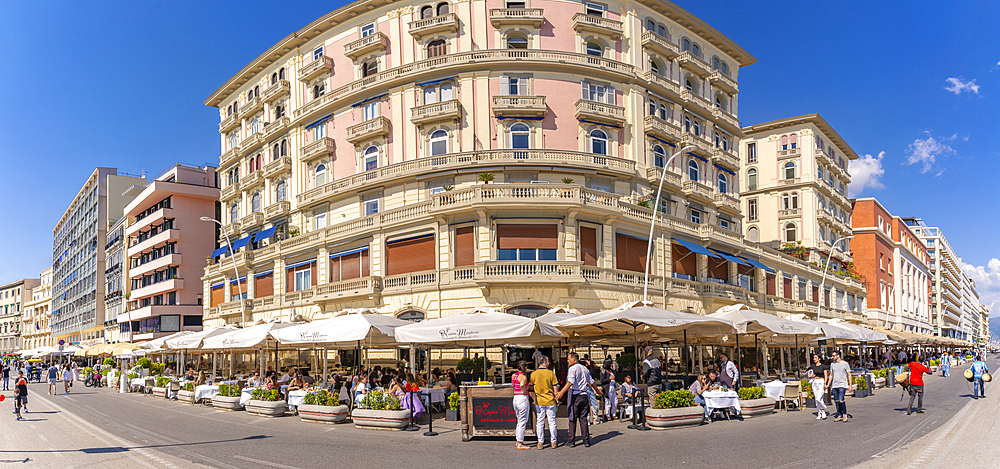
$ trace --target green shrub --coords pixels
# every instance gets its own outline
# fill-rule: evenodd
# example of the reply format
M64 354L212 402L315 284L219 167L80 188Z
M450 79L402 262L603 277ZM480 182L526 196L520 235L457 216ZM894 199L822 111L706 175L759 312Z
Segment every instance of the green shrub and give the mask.
M339 392L330 392L326 390L321 390L317 392L308 394L304 397L304 403L308 405L334 406L339 404Z
M803 379L800 381L801 391L802 392L808 393L808 399L815 399L814 393L812 389L810 381L806 379Z
M219 386L219 395L227 397L239 397L241 394L241 390L238 385L232 384L223 384Z
M764 398L766 394L764 388L755 386L756 387L747 387L741 388L737 391L740 399L743 400L748 400L759 399Z
M266 390L262 388L255 388L251 394L251 399L271 402L275 402L283 399L279 390ZM221 385L220 387L220 394L221 392Z
M113 367L115 363L114 359L109 357L105 359L104 358L103 365L104 365L108 367Z
M634 369L636 362L636 358L634 353L622 353L616 360L620 367L624 369Z
M448 401L449 409L454 410L460 410L460 397L459 392L455 391L448 396Z
M878 378L887 378L888 370L889 369L881 369L880 370L876 370L872 373Z
M484 357L480 357L473 359L474 371L480 371L484 369L484 359L486 364L485 366L487 369L493 365L493 362Z
M164 373L166 366L164 363L153 363L149 366L150 374L156 376L161 375Z
M194 391L195 389L195 383L190 382L188 383L183 384L182 389L188 391Z
M457 362L456 366L456 370L461 373L471 373L475 369L475 365L472 359L467 357L464 357Z
M160 377L156 377L155 382L155 386L158 387L166 387L171 381L172 380L168 377L158 376Z
M401 410L400 400L395 396L376 390L365 394L361 402L361 407L373 410Z
M694 402L694 394L687 390L674 390L672 391L665 391L660 393L655 396L653 408L658 409L679 408L692 406Z
M147 357L142 357L137 360L137 364L140 368L149 369L150 369L151 364L151 360Z
M130 380L134 379L139 377L138 373L132 372L131 372L127 374L127 378Z
M855 386L857 390L865 390L868 388L867 385L867 380L862 376L857 376L856 378L855 376L853 381Z

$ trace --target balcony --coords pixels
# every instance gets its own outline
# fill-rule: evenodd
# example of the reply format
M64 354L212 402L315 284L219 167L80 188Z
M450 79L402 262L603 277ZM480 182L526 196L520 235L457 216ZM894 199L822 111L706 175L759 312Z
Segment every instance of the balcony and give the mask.
M285 157L281 157L265 165L263 172L265 178L271 178L283 175L289 173L291 168L291 158L286 156Z
M643 76L647 82L653 85L653 89L660 92L669 97L676 98L681 96L680 91L680 87L678 83L665 76L657 74L652 71L646 71Z
M177 278L170 279L151 284L147 286L132 290L130 293L130 298L135 300L170 291L183 289L184 283L183 279Z
M672 123L652 115L644 117L644 129L647 134L665 140L672 142L676 142L680 140L680 127Z
M747 296L747 290L739 286L721 283L711 282L706 282L701 284L701 289L702 297L715 298L745 303Z
M224 188L220 192L220 200L224 202L236 198L240 193L240 183L234 183Z
M304 82L308 82L324 74L331 72L334 63L332 58L327 56L322 56L303 66L298 72L298 79Z
M388 36L381 32L377 32L344 45L344 55L355 61L361 57L373 52L380 51L385 51L388 45Z
M245 230L249 230L262 224L263 222L263 214L260 212L255 212L241 218L240 223L241 229Z
M707 158L714 155L714 151L710 143L705 139L690 132L683 132L679 146L681 148L689 146L695 147L692 151L701 155Z
M695 55L689 51L683 51L677 58L679 66L703 78L709 77L711 70L709 63L704 59Z
M224 224L221 230L224 236L222 237L224 238L227 236L231 238L236 237L240 232L241 227L239 222L232 222L234 223Z
M501 9L490 9L490 20L493 26L498 28L503 26L512 25L527 25L536 29L541 27L544 22L543 9L539 8L505 8Z
M777 158L779 159L796 158L800 156L801 152L801 148L793 148L785 150L777 150Z
M249 299L244 300L236 300L223 303L218 306L218 311L219 317L231 316L236 315L241 315L245 313L251 313L253 308L253 300Z
M737 94L739 91L736 80L725 74L720 70L713 70L709 76L710 83L715 87L730 94Z
M612 125L620 126L624 124L625 120L625 108L620 106L582 99L576 100L576 118L589 120Z
M360 298L367 299L370 297L381 294L382 288L382 277L371 276L328 283L316 286L312 300L315 302L338 300L350 298Z
M238 112L234 112L233 114L228 116L220 122L219 127L219 133L227 133L235 127L241 120Z
M248 116L249 119L254 113L262 108L263 102L259 96L251 98L242 106L240 108L241 113Z
M801 209L797 208L793 209L789 209L779 210L779 219L784 219L797 218L801 216Z
M300 157L303 162L309 162L324 157L332 155L335 149L335 142L333 138L329 137L324 137L319 140L307 144L300 149Z
M647 179L658 184L661 177L663 177L664 181L665 189L669 191L670 189L680 190L682 186L681 176L673 172L667 172L665 178L663 175L663 168L657 167L649 167L647 170Z
M641 42L642 46L662 56L668 60L676 58L679 54L679 48L677 44L662 36L652 31L644 31L641 36Z
M263 132L263 139L269 140L276 135L289 128L290 120L287 116L283 116L265 125Z
M581 270L582 262L578 261L486 261L476 263L475 268L474 279L481 284L506 284L529 285L539 283L546 283L583 284L584 280Z
M347 129L347 141L354 144L374 138L388 135L390 132L390 120L385 117L378 117L349 127Z
M800 178L790 178L788 179L782 179L778 181L780 186L781 185L783 186L799 184L800 182Z
M742 134L740 123L737 117L717 106L712 106L712 115L715 120L722 123L726 129L734 133Z
M182 262L182 255L177 253L165 255L134 267L129 267L128 274L130 279L135 279L140 278L144 275L151 274L157 270L162 270L166 267L171 266L179 266Z
M254 171L242 179L240 183L240 191L248 191L253 188L259 185L263 185L263 180L262 171Z
M239 145L237 145L225 152L220 156L220 160L219 171L220 171L227 167L236 161L238 155L240 150Z
M741 209L739 199L729 194L723 193L716 193L714 197L716 206L719 210L728 212L732 214L739 214Z
M405 293L426 290L430 290L438 288L440 277L438 270L430 270L385 277L382 282L384 293Z
M443 102L418 106L411 108L411 122L416 125L424 125L437 122L446 121L456 121L461 119L462 115L462 108L461 103L456 99Z
M711 160L713 164L717 164L729 168L734 171L738 171L740 168L740 162L738 157L730 151L726 150L721 147L716 147L713 151L713 155Z
M623 33L623 23L620 21L613 20L599 16L582 13L578 13L573 16L573 29L581 34L588 32L606 35L610 36L615 39L620 38Z
M447 14L425 19L409 22L409 32L414 38L419 40L421 37L433 34L437 34L447 32L453 33L458 31L459 25L459 20L456 14L452 13Z
M690 199L696 200L705 203L714 203L715 200L713 188L705 184L695 181L688 180L683 182L682 188L684 195Z
M262 100L267 103L275 100L281 97L287 96L290 92L290 84L288 80L278 80L275 84L271 85L265 89L262 95Z
M264 208L264 220L269 221L281 217L287 216L290 212L290 201L279 201Z
M547 109L545 101L545 96L533 96L506 95L502 96L493 96L492 107L495 116L514 117L527 116L538 117L542 116L546 113Z
M706 116L711 116L714 108L709 100L703 96L689 90L681 90L681 99L685 101L688 105L696 108L695 110L700 112L701 115Z
M208 265L205 272L207 276L220 274L229 275L233 273L234 268L238 271L244 271L249 268L254 259L254 253L249 253L245 251L234 252L229 258L224 256L219 258L218 262L212 263Z
M263 141L261 132L257 131L243 139L240 144L240 155L246 155L254 153L261 145Z

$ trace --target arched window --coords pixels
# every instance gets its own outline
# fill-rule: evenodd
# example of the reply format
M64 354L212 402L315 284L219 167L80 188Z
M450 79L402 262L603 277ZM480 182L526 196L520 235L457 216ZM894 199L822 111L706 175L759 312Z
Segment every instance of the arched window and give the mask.
M722 135L720 132L716 131L715 133L715 137L714 142L716 148L720 148L722 145Z
M433 18L434 16L434 11L433 7L429 6L424 6L426 7L422 7L420 11L420 15L421 19L426 19Z
M657 32L660 36L665 38L669 38L669 33L665 26L663 24L659 24L661 25L658 25Z
M694 181L700 181L700 168L698 163L694 159L690 159L688 166L688 172L689 180Z
M377 74L378 70L378 63L375 59L362 65L362 77L368 77Z
M507 49L528 49L528 42L526 38L522 36L518 35L512 35L507 38Z
M446 2L442 2L437 5L437 16L447 15L450 11L450 5Z
M520 305L518 306L513 306L504 311L508 314L516 315L531 318L536 318L546 314L549 310L548 306L532 305Z
M787 162L784 166L784 179L789 180L795 178L795 162Z
M598 44L594 42L588 42L586 48L586 53L589 55L599 57L603 57L603 48Z
M278 79L280 80L284 80L285 78L285 70L284 68L280 68L278 72Z
M701 125L699 121L694 119L692 129L693 127L693 133L697 136L701 136L703 135Z
M278 80L278 76L277 73L272 73L270 81L270 84L274 85L275 84L276 84Z
M261 197L259 191L252 196L251 202L251 213L257 213L261 211Z
M649 114L649 115L654 116L656 115L657 109L657 103L654 99L648 98Z
M759 238L759 231L757 227L750 227L748 230L747 235L747 239L752 242L758 242Z
M717 71L720 67L721 62L719 58L717 56L712 58L712 69Z
M603 130L595 129L590 132L590 142L591 152L597 154L606 155L608 148L607 136Z
M285 110L283 105L279 104L275 106L274 114L274 118L275 120L279 119L285 115Z
M259 97L259 85L253 88L253 96L256 97L254 98Z
M286 184L284 180L280 180L276 186L275 191L275 198L277 202L286 201Z
M699 45L695 43L693 43L691 47L691 51L693 55L700 57L702 57L702 54L701 49Z
M313 86L312 91L312 99L319 98L325 94L325 82L321 81Z
M227 117L232 115L233 113L233 106L231 105L230 104L227 108Z
M230 223L234 223L238 222L239 216L239 209L238 204L239 203L235 202L231 204L230 209Z
M656 23L652 20L647 18L646 23L646 30L651 31L655 31L656 27Z
M822 225L820 226L819 227L819 237L821 241L827 241L826 230Z
M720 93L716 94L715 106L725 111L728 111L728 101L724 95Z
M260 153L258 153L256 157L256 166L258 170L259 170L263 168L262 163L262 154Z
M510 129L511 139L511 148L516 149L526 149L530 148L530 129L526 124L520 123L513 124Z
M692 130L692 125L693 121L692 120L689 116L685 116L684 119L684 123L685 129L684 127L685 132L691 132Z
M722 62L721 65L721 69L722 73L728 76L730 75L730 70L728 65L726 62Z
M795 242L797 238L796 229L795 225L791 223L787 223L784 228L785 236L785 242Z
M790 194L790 208L793 209L798 209L798 196L797 192L794 192Z
M250 158L249 161L249 169L248 173L252 173L254 172L256 167L255 165L256 161L254 158Z
M797 134L791 134L789 139L790 141L790 148L795 149L793 148L797 148Z
M781 196L781 206L782 210L788 210L790 207L789 201L789 197L788 193L783 193Z
M425 319L425 315L423 312L411 310L402 313L397 316L397 319L404 321L413 322L420 322Z
M248 90L247 101L252 100L254 96L253 90Z
M747 171L747 190L752 191L757 189L757 170L754 168L752 168Z
M698 92L698 87L694 80L693 80L690 76L685 79L685 89L689 91L696 92Z
M649 63L650 69L653 73L657 75L661 75L660 67L655 60L650 60Z
M429 43L427 47L427 57L430 58L445 55L447 52L446 42L440 38Z
M654 145L652 149L654 165L661 168L665 166L666 159L666 155L664 150L662 146L658 145Z
M282 157L289 155L287 150L288 148L287 140L283 139L280 144L280 153Z
M327 180L327 169L325 164L319 164L315 169L314 173L315 175L315 182L314 186L319 187L325 184Z
M669 107L665 104L661 104L660 107L660 118L664 120L668 120L668 117L671 113L672 108L667 108Z
M782 137L781 135L781 149L783 150L787 150L788 148L788 137L787 135L783 135Z
M720 172L718 178L718 193L728 194L728 178L726 174Z
M682 41L682 51L690 51L691 49L692 44L690 40L686 38L685 37Z
M448 153L448 132L440 129L433 132L430 137L430 152L432 156L442 155Z
M369 171L378 168L379 152L379 147L372 145L367 148L364 153L364 170Z

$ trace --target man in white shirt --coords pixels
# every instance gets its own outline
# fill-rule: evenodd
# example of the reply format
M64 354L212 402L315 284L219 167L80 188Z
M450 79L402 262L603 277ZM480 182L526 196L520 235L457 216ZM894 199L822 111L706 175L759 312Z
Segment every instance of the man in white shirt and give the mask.
M567 360L570 367L567 374L565 386L556 395L556 400L561 400L562 396L568 392L571 394L568 400L569 412L569 421L568 425L569 437L570 446L576 446L575 437L576 424L578 420L581 427L581 433L585 447L590 447L589 418L590 405L587 388L594 386L594 381L588 369L579 362L579 357L577 353L570 353Z
M851 367L847 362L842 360L841 356L839 351L833 351L833 356L834 362L830 366L830 379L827 381L826 388L830 390L832 398L835 403L837 411L835 415L834 421L840 421L847 422L848 416L845 399L847 393L851 388Z
M737 366L731 361L726 353L721 353L720 356L722 370L719 379L731 389L735 389L739 382L739 372Z
M292 372L289 368L286 372L278 381L279 384L284 384L289 382L292 378Z

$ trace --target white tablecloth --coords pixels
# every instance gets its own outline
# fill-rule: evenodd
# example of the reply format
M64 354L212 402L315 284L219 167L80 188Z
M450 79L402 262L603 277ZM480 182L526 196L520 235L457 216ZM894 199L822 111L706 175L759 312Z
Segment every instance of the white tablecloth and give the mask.
M144 386L146 378L138 377L140 378L134 378L130 380L130 386L134 388L140 386Z
M741 408L737 392L733 391L705 391L702 395L706 402L706 408L709 413L716 409L731 408L729 407L735 408L736 413L741 413Z
M288 405L291 407L299 406L304 404L304 399L307 394L310 394L310 392L303 390L294 390L288 392Z
M780 380L774 380L776 381L767 382L762 385L765 389L765 395L774 399L777 401L780 401L785 391L786 384Z
M219 387L214 385L202 385L196 387L194 392L195 394L195 402L199 402L203 399L211 399L214 395L218 394Z
M240 401L240 405L245 407L246 403L251 400L251 396L254 389L252 388L244 388L241 392Z
M445 392L446 388L440 387L431 388L425 387L420 388L422 397L425 397L429 395L431 403L445 403Z

